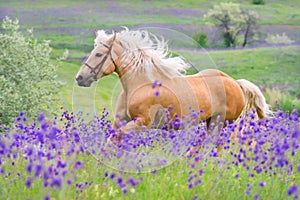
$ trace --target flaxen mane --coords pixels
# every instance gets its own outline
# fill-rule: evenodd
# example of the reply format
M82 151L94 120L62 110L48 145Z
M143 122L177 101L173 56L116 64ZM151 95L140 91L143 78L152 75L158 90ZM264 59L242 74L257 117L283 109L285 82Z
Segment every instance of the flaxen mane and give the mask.
M168 50L168 46L166 41L162 37L160 38L144 30L130 30L127 28L123 28L125 29L118 33L117 32L116 41L120 42L123 47L125 51L121 59L124 64L120 67L126 68L130 67L131 73L129 74L135 74L132 72L140 70L149 75L150 76L154 73L161 73L170 78L176 76L180 76L185 73L190 66L184 59L178 56L174 57L170 57ZM98 31L98 35L95 41L95 45L102 43L113 35L107 34L103 31Z

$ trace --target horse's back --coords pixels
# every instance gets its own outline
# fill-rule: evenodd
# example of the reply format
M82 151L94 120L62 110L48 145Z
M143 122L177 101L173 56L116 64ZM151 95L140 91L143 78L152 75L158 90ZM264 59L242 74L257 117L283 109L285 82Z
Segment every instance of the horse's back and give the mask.
M195 92L198 100L199 105L205 112L209 111L208 115L223 115L226 120L233 120L237 118L245 107L245 100L243 92L238 82L231 77L225 73L218 70L211 69L201 71L197 74L192 76L187 76L187 80L189 81L191 86Z
M206 69L201 71L196 75L198 75L206 77L210 77L217 76L226 77L230 79L235 80L227 74L219 70L215 69Z

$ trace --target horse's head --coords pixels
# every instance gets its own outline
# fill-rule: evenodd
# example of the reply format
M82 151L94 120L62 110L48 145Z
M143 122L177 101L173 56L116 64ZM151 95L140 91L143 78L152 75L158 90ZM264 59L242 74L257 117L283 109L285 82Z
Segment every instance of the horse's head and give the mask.
M103 31L101 30L96 32L96 36L94 48L90 54L86 61L81 67L79 71L76 76L76 80L79 86L89 87L93 81L97 81L101 77L108 75L112 73L116 70L117 64L119 59L114 46L116 46L115 42L116 36L115 31L112 35L108 35Z

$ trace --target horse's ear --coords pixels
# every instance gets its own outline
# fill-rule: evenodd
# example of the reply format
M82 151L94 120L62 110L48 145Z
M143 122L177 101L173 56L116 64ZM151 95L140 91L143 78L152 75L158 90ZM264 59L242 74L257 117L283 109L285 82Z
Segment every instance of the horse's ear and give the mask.
M116 36L117 32L113 31L113 42L116 38Z
M117 32L113 31L113 36L109 39L108 43L110 44L114 42L115 41Z

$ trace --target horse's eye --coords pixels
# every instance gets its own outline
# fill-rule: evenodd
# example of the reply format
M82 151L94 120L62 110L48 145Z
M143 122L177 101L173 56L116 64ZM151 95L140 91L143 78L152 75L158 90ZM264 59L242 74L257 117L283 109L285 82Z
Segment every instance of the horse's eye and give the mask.
M96 53L95 56L97 57L101 57L103 55L100 53Z

